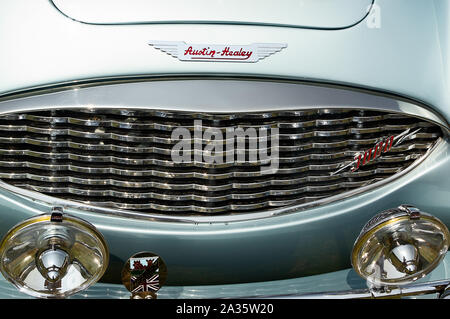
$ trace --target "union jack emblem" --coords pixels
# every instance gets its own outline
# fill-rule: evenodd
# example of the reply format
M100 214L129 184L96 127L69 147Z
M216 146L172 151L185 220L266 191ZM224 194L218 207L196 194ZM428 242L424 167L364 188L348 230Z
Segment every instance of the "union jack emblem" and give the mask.
M142 278L142 280L138 281L141 278L132 277L131 281L133 281L138 284L137 285L132 291L132 293L141 292L148 292L148 291L152 292L156 292L160 289L159 282L159 274L156 274L149 278Z
M147 257L143 258L130 258L130 268L131 274L130 278L131 290L132 293L143 292L157 292L160 288L159 265L159 257Z

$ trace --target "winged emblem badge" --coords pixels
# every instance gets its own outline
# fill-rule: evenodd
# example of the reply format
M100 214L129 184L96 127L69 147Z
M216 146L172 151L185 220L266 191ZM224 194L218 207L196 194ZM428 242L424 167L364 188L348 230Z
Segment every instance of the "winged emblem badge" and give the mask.
M236 45L204 44L191 44L181 41L149 41L148 44L182 61L198 61L221 62L242 62L253 63L265 58L287 47L287 44L283 43L255 43L247 45Z

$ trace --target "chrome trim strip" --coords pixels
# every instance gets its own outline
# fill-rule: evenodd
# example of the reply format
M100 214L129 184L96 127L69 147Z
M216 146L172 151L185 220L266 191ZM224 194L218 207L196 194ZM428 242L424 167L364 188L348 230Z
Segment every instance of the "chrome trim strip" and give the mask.
M306 109L361 109L408 114L442 126L448 130L447 124L431 111L422 107L406 101L397 100L383 96L343 88L319 86L314 84L305 84L248 80L192 79L190 80L176 80L133 82L127 82L119 84L108 84L96 86L70 89L37 95L26 96L15 99L11 96L6 100L0 102L0 114L25 112L26 111L41 110L43 105L54 105L45 109L59 109L76 108L80 106L93 106L97 109L118 109L122 108L161 111L169 110L184 112L205 112L217 116L224 113L261 112L269 110L273 112L282 111L292 111Z
M115 84L130 84L138 82L156 82L180 80L189 81L205 80L253 82L264 82L286 84L304 85L335 89L378 96L397 101L399 103L405 103L415 105L418 110L422 109L429 113L434 114L433 118L440 118L437 122L442 123L444 128L448 131L450 130L450 123L431 107L422 101L405 96L400 95L394 92L381 91L371 87L359 87L349 84L337 84L333 82L308 80L297 78L281 78L262 76L253 76L238 74L219 74L215 75L205 74L160 74L158 75L132 75L119 77L115 76L105 77L99 77L45 84L8 91L0 93L0 102L16 99L77 89ZM418 111L417 116L424 119L431 120L426 116L420 115L422 111ZM404 109L403 113L407 113Z
M89 25L113 25L117 26L130 25L163 25L167 24L174 25L182 24L183 25L190 24L203 25L201 24L214 25L227 25L231 24L236 25L244 25L274 27L278 27L300 29L321 30L325 31L344 30L355 26L364 21L371 11L375 0L372 0L363 17L355 22L349 25L338 27L328 27L308 26L304 26L292 24L259 22L245 22L237 20L229 21L219 21L197 20L178 20L144 21L139 21L115 23L100 23L88 22L76 19L68 15L64 12L55 4L54 0L48 0L51 5L64 17L78 23Z
M425 295L432 294L437 294L441 295L450 284L450 280L439 280L441 281L436 281L424 283L418 283L409 285L404 287L394 288L388 290L362 289L348 290L344 291L326 292L303 294L271 295L272 296L257 296L239 297L242 299L254 298L263 299L378 299L406 297Z

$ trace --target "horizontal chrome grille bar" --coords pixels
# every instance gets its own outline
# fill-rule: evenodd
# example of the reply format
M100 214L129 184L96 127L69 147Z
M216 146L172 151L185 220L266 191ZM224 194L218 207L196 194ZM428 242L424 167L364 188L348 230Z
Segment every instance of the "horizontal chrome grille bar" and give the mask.
M246 172L236 171L220 174L196 172L174 172L158 170L135 170L119 169L108 167L104 167L98 168L77 166L68 164L66 165L56 165L28 162L8 162L0 161L0 167L25 168L31 168L50 171L70 171L82 173L101 174L110 174L122 176L153 176L169 178L190 178L211 180L224 179L243 177L252 177L265 176L266 174L260 171ZM327 165L323 165L310 165L291 168L281 168L277 170L277 174L290 174L301 173L311 171L327 171L339 169L340 164L331 164ZM389 173L397 168L386 168L380 167L373 171L377 173ZM413 159L413 157L417 157L417 154L412 157L407 157L407 159Z
M24 156L48 159L53 160L68 160L85 162L112 163L132 165L152 165L164 167L183 166L187 166L209 168L219 168L236 166L247 164L232 161L221 164L215 164L199 162L193 163L184 163L176 164L169 160L156 159L152 158L139 159L127 158L115 156L98 156L82 155L71 153L49 153L26 150L8 150L0 149L0 155L9 156ZM301 156L283 157L278 158L280 163L299 163L305 161L335 159L350 156L354 156L357 152L346 151L332 154L310 154ZM409 150L429 149L430 144L411 144L400 147L391 149L393 153ZM27 165L23 162L18 163L13 161L5 162L0 160L0 166L4 166ZM389 158L380 158L379 162L392 161L397 161L396 158L391 157ZM200 154L203 156L207 156L206 152L186 152L190 155ZM215 155L225 157L229 152L216 152ZM258 160L251 163L255 165L264 165L263 161ZM407 160L410 156L398 157L398 160ZM270 153L272 148L268 148ZM52 166L47 166L50 170Z
M156 199L170 201L191 201L216 202L237 199L253 199L270 196L284 195L296 195L304 193L313 192L330 191L345 187L359 187L367 185L369 181L362 181L358 182L348 182L318 186L306 186L298 188L281 190L272 189L266 191L246 194L236 193L237 194L230 193L226 195L218 196L201 196L193 194L183 195L170 195L153 192L139 192L127 193L122 191L110 190L89 190L70 187L44 187L32 185L16 185L20 187L32 188L40 192L51 193L69 193L86 196L98 196L122 198Z
M121 134L98 132L90 132L88 133L73 129L42 128L30 126L0 125L0 131L10 131L31 133L47 135L54 137L60 135L96 139L102 139L133 142L149 142L167 144L174 144L177 142L169 138L165 138L150 136L120 135ZM289 134L276 134L280 140L292 140L305 139L315 137L346 136L353 134L358 134L381 133L391 131L403 131L409 128L415 128L432 126L424 121L409 125L386 125L378 127L366 128L351 128L343 130L325 131L314 131L305 133ZM244 129L251 128L271 128L279 126L256 126L248 127L236 126ZM219 130L226 134L226 128L213 128ZM181 126L177 128L185 128L193 131L194 127L187 127ZM234 138L223 139L224 142L235 140ZM193 138L193 141L207 142L201 139L197 139ZM204 131L213 127L203 127ZM173 127L170 132L178 127Z
M53 117L39 116L28 114L9 114L4 117L7 120L27 120L35 122L42 122L46 123L59 124L63 123L86 126L109 127L136 129L148 129L171 130L181 127L193 130L195 126L180 126L176 124L172 125L160 123L146 123L122 122L113 120L97 119L85 119L69 117ZM265 127L293 128L334 125L354 123L364 123L390 119L403 118L396 114L386 114L384 115L366 117L360 116L354 116L338 119L301 121L293 123L285 123L277 121L266 122ZM188 118L207 119L218 121L220 117L224 120L236 120L230 114L228 117L218 115L216 120L202 114L198 114L198 116L193 116ZM289 111L284 113L279 112L276 116L267 115L267 117L259 117L266 120L271 117L291 116ZM303 112L308 113L300 116L313 115L315 112ZM210 128L218 128L218 126L206 126L205 129Z
M10 137L6 138L0 136L0 144L25 144L55 148L69 148L86 150L105 151L132 153L153 153L169 155L171 154L171 148L155 147L156 146L148 147L130 147L112 144L86 144L69 141L56 141L36 139L28 138L29 137L22 138ZM280 145L279 150L280 152L295 151L299 151L316 148L319 149L327 146L331 147L352 146L366 146L370 147L377 142L378 138L372 138L370 139L352 140L352 139L341 142L333 143L310 143L292 146ZM414 138L421 139L439 138L440 134L436 133L417 133ZM194 142L198 140L192 138ZM272 148L268 148L269 153ZM4 149L2 150L6 152L8 150ZM418 145L425 145L423 144L415 144Z

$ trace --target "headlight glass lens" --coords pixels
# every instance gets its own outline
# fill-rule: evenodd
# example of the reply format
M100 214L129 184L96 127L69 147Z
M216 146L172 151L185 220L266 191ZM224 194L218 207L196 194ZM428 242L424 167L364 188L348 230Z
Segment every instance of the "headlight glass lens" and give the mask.
M438 266L448 250L449 242L449 232L446 226L435 217L422 213L420 218L411 218L406 214L397 211L391 214L382 213L376 216L366 225L355 243L352 255L352 264L357 273L367 280L371 284L378 286L395 286L407 284L425 276Z
M89 223L81 219L65 214L62 220L57 222L51 220L51 214L45 214L28 219L11 229L4 238L0 246L0 269L3 275L7 279L23 292L36 297L47 298L63 298L85 289L100 279L108 265L109 254L107 246L101 234Z

